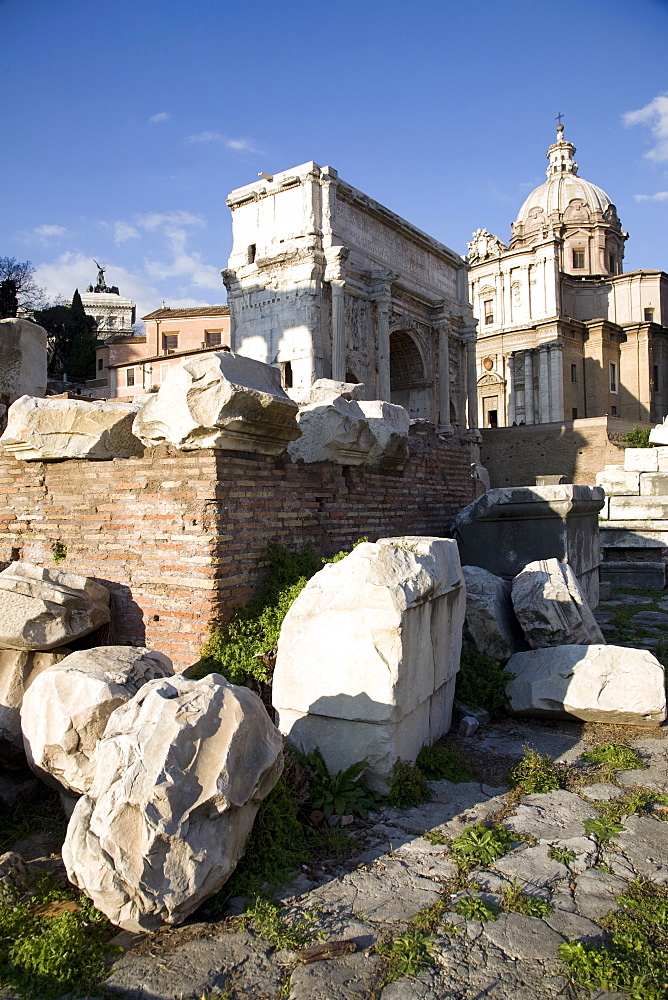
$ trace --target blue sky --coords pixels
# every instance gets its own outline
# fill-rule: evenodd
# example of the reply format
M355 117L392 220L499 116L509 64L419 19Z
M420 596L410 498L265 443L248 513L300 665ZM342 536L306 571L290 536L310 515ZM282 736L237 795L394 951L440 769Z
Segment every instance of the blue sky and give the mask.
M3 156L0 214L0 254L32 261L50 296L67 296L96 277L93 256L107 265L107 280L137 301L140 315L166 301L171 306L225 301L221 278L231 245L231 218L224 199L233 188L309 160L336 167L343 178L461 254L476 227L485 227L507 242L514 217L527 194L545 179L545 151L554 138L555 115L564 113L565 135L576 145L580 174L609 193L630 236L624 266L668 269L668 0L481 0L475 3L425 0L163 0L159 3L137 0L0 0Z

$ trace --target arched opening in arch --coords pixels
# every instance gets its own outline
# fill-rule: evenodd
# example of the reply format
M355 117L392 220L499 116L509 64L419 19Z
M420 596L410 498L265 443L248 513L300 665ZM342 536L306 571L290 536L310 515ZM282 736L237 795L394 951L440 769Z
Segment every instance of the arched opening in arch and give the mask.
M396 331L390 335L390 388L391 402L404 406L412 419L428 417L428 393L423 360L420 352L412 336L407 331Z

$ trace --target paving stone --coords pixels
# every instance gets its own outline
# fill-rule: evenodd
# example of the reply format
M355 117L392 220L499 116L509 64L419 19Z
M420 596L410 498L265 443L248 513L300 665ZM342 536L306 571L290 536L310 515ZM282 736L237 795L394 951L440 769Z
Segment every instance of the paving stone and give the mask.
M320 901L329 905L335 904L353 913L361 913L369 922L409 922L417 911L431 905L440 895L441 887L439 883L417 875L403 862L385 857L378 860L370 871L356 871L317 889L308 897L312 901Z
M534 835L541 843L551 843L584 835L584 820L598 818L598 813L594 806L584 802L577 794L562 790L553 792L529 795L524 798L514 814L505 821L505 826L514 831Z
M105 991L124 1000L175 1000L217 992L232 986L249 997L275 994L281 985L283 971L271 954L272 949L267 943L247 933L227 933L215 938L203 937L158 954L139 955L129 952L116 963L110 976L105 983Z
M645 604L649 604L649 599L643 596L631 594L618 594L607 600L600 601L598 607L612 607Z
M608 801L620 797L622 791L618 786L604 783L595 783L581 789L582 795L588 799L594 801Z
M651 611L645 611L637 613L631 617L631 621L635 624L638 624L652 626L664 626L668 625L668 613Z
M382 962L378 956L356 953L342 958L321 961L297 967L290 978L290 1000L348 1000L352 997L368 997L378 978Z
M643 875L652 881L662 884L668 883L668 823L649 817L633 815L622 820L625 830L615 836L615 842L619 851L628 859L635 873Z
M520 883L522 890L531 894L538 890L552 885L559 880L568 878L570 874L566 866L548 857L548 847L545 843L519 851L514 851L496 861L494 867L504 875Z
M577 873L584 871L595 863L597 849L593 839L586 836L580 837L568 838L558 841L558 847L568 850L576 855L575 860L570 862L568 866L571 872Z
M563 909L555 907L553 913L545 918L546 925L569 940L590 941L599 941L602 936L602 928L591 919Z
M550 927L541 919L514 913L503 913L495 920L485 924L484 935L506 954L517 959L531 960L540 959L556 959L559 945L565 941L564 936Z
M575 893L575 901L580 915L596 920L612 910L619 909L615 898L625 891L627 884L626 880L618 876L609 874L598 869L591 868L577 877Z

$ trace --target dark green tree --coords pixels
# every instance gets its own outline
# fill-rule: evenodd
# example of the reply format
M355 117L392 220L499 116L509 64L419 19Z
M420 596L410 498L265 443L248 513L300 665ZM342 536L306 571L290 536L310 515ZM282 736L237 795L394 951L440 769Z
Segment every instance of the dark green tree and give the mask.
M18 308L18 301L16 280L6 279L0 282L0 319L16 317Z
M75 290L71 306L57 305L35 312L35 321L46 329L49 342L49 373L57 377L67 374L68 378L84 381L95 376L96 321L86 314L78 290Z

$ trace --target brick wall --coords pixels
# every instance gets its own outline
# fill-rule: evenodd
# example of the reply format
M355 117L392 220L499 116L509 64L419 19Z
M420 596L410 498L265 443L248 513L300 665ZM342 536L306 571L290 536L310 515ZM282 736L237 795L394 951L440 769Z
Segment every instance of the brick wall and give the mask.
M441 442L431 427L418 424L411 428L411 457L402 475L367 474L361 469L321 463L308 466L294 465L288 459L213 450L184 453L165 445L145 452L141 457L107 462L69 461L46 463L0 458L0 567L15 559L53 566L52 548L56 541L67 546L67 557L58 568L97 578L113 591L113 618L110 642L151 646L168 654L182 668L196 660L213 621L222 620L251 596L261 576L266 548L272 540L294 549L310 541L318 553L329 556L365 534L372 540L387 534L446 534L455 513L475 497L467 448Z
M596 417L561 423L525 425L506 428L482 429L481 462L489 471L491 487L521 486L534 485L538 475L564 475L565 482L594 486L596 474L607 464L623 464L623 451L620 442L622 436L634 427L633 422L607 417Z

